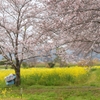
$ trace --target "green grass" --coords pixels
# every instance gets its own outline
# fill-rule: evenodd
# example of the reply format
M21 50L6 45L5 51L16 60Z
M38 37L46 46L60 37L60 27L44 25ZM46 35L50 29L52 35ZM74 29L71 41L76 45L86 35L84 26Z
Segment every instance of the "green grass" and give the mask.
M0 69L7 69L5 68L10 69L11 69L11 66L9 64L7 67L4 65L0 65Z
M6 93L5 96L4 96L0 94L0 98L3 100L18 100L16 99L21 100L99 100L100 98L100 88L98 87L79 87L71 86L73 87L63 86L44 86L32 85L34 86L24 87L23 88L23 92L22 97L20 93L20 88L22 88L22 86L18 87L19 88L14 87L10 87L10 90L7 86L6 89L9 90L7 91L12 90L10 93Z

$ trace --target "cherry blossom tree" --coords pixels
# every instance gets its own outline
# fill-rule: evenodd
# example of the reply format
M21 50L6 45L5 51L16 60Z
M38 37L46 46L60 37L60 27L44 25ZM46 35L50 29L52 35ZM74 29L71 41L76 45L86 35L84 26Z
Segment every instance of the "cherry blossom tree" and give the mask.
M46 15L45 12L45 6L41 0L40 1L32 0L0 0L0 52L1 52L3 57L11 64L15 71L16 77L16 78L15 82L17 86L19 86L21 82L20 75L20 69L22 61L33 57L44 56L45 56L45 50L46 52L51 48L51 44L48 40L49 36L42 30L42 24L44 24L42 20L45 18L42 16Z
M47 3L48 15L49 13L48 20L49 18L47 28L46 27L47 32L52 33L53 33L52 36L55 42L57 47L60 47L65 51L69 49L69 50L73 51L73 55L72 56L75 54L76 56L77 54L79 55L81 54L86 56L92 52L100 53L100 0L47 0L49 1L43 0ZM63 51L62 54L63 58L64 58L68 57Z

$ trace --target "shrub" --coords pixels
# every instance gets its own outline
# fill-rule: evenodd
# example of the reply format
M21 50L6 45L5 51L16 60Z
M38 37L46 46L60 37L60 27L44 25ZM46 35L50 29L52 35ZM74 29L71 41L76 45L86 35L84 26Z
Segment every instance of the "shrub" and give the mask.
M1 60L3 61L0 61L0 65L5 65L6 61L5 60Z
M22 67L27 68L28 66L29 65L25 62L23 62L22 65Z
M52 68L56 65L55 64L51 62L47 64L50 66L48 67Z

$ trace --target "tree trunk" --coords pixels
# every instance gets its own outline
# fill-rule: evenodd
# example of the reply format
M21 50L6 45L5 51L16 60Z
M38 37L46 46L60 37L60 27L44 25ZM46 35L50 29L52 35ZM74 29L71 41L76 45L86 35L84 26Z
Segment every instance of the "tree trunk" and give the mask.
M19 86L21 83L20 70L20 65L18 66L16 66L15 71L16 76L15 83L16 86Z

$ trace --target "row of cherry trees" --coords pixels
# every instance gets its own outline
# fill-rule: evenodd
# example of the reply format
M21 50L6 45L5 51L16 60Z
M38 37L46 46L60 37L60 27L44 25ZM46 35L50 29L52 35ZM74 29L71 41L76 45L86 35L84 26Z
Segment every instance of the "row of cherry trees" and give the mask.
M36 57L49 56L51 55L46 53L54 49L57 50L55 54L59 55L62 59L63 60L74 59L77 53L78 54L82 54L86 55L93 51L100 54L100 9L99 4L100 6L100 1L98 0L0 0L0 51L4 57L13 67L15 71L17 77L16 80L16 86L20 85L20 70L21 64L23 60ZM70 49L70 54L69 52Z

